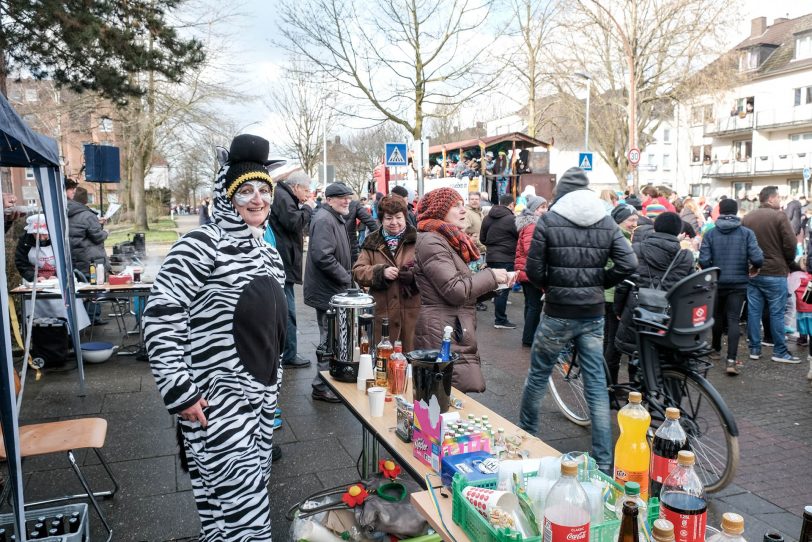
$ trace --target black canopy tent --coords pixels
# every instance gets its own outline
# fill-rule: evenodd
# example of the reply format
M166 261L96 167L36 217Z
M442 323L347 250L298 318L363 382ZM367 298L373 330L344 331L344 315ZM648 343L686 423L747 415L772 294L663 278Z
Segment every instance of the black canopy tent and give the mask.
M10 105L4 96L0 95L0 166L29 168L33 169L52 242L60 287L67 311L68 323L77 360L80 385L80 394L84 396L84 375L77 321L74 309L76 305L75 290L69 249L65 194L63 186L57 142L53 139L36 133L29 129ZM15 396L9 315L8 285L5 270L5 240L3 236L0 255L0 302L3 311L0 320L0 354L5 365L0 371L0 418L8 462L9 474L18 540L25 540L24 504L20 452L18 411Z

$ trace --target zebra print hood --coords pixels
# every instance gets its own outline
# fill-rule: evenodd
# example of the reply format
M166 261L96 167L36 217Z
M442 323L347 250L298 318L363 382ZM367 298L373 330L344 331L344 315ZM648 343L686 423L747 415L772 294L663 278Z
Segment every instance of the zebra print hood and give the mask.
M213 208L212 219L215 224L235 238L249 240L256 239L251 227L246 224L235 208L232 202L227 196L225 187L226 181L226 174L231 164L227 161L218 172L214 188ZM266 220L260 228L263 232L268 221L266 216ZM270 215L270 204L269 207L268 205Z

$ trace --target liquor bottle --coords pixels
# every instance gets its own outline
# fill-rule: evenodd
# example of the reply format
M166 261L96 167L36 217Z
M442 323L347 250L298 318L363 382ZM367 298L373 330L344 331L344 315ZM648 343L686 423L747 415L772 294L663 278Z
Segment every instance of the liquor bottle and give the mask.
M656 519L652 525L652 540L655 542L675 542L674 527L672 523L665 519Z
M666 419L655 433L653 440L650 473L650 481L649 496L659 497L663 483L670 473L676 466L678 451L689 449L687 435L679 423L680 413L679 408L669 407L666 411Z
M680 526L675 534L676 542L703 542L705 538L707 515L707 503L702 482L694 471L695 457L693 452L683 450L678 453L677 466L665 481L660 496L660 517L669 520L672 524Z
M629 403L619 410L617 417L620 430L620 436L616 444L615 451L614 480L622 486L628 481L634 481L640 484L640 496L644 501L648 499L649 464L650 460L650 448L646 437L651 419L650 415L642 405L642 394L638 392L629 392Z
M799 542L812 542L812 506L806 506L804 510L802 528L799 540Z
M95 263L91 263L89 268L90 274L89 280L91 285L95 285L96 283L96 267Z
M619 534L617 538L617 542L640 542L640 534L638 528L638 520L639 512L637 504L631 500L624 500L622 508L622 517Z
M746 542L742 535L744 531L744 518L738 514L728 512L723 514L721 528L721 532L715 534L707 539L707 542Z
M375 385L381 387L388 387L387 372L388 361L393 351L393 347L389 339L389 322L388 318L383 318L382 323L381 332L382 336L381 340L376 347L376 360Z
M564 461L561 465L561 477L552 487L547 497L543 523L543 542L589 542L590 508L587 495L577 478L578 467L574 461Z
M450 326L445 326L443 330L443 337L439 354L437 360L443 362L451 360L451 335L454 329Z
M406 382L406 368L408 363L405 356L402 352L402 343L399 341L395 341L392 353L388 361L387 366L388 395L393 396L401 395L405 394Z
M361 330L360 346L359 344L361 354L369 354L369 337L368 337L365 329Z

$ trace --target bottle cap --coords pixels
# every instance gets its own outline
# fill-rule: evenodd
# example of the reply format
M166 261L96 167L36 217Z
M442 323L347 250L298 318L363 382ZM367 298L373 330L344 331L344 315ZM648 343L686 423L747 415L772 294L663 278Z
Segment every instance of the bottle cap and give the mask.
M693 452L684 450L678 452L678 465L685 466L693 466L695 463L695 456Z
M561 464L561 474L569 476L576 476L578 471L577 463L573 461L563 461Z
M640 486L638 482L629 481L625 483L624 490L626 495L640 495Z
M629 515L636 516L639 512L638 508L637 503L631 500L627 500L623 502L623 515Z
M744 520L742 516L738 514L729 512L723 514L722 522L721 526L723 531L733 534L740 534L744 532Z
M677 408L673 407L669 407L667 408L666 409L666 418L670 420L678 420L680 417L680 410Z
M652 537L657 540L663 542L669 542L675 540L673 523L665 519L656 519L652 525Z
M629 393L628 400L630 403L639 404L642 402L642 394L639 392L634 391Z

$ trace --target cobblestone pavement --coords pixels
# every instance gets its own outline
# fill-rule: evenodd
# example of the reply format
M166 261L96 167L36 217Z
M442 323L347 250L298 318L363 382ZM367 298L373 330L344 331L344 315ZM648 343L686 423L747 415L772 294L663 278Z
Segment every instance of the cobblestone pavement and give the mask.
M172 419L164 409L147 364L119 354L107 363L87 366L88 396L77 398L76 372L46 375L40 382L28 381L21 413L21 423L99 415L110 422L105 450L122 487L116 498L102 502L119 541L154 541L195 539L199 526L187 477L178 467ZM805 377L809 364L791 366L769 362L766 347L762 361L747 361L742 376L727 378L718 366L709 375L734 412L740 431L741 461L735 481L722 492L711 497L709 524L719 525L722 511L734 511L745 515L747 540L759 542L767 529L779 530L787 540L796 540L800 531L802 506L812 503L812 462L809 455L812 442L812 393ZM289 540L289 523L283 518L288 508L303 497L320 489L354 481L358 477L355 466L360 450L360 426L343 406L311 401L310 386L315 367L286 371L281 398L285 427L274 436L283 449L283 459L274 465L271 484L275 541ZM476 398L514 422L518 420L518 401L529 362L529 349L520 347L521 330L497 330L492 327L493 309L491 304L487 312L479 312L478 336L489 390ZM44 456L24 462L27 500L81 490L63 457ZM589 432L568 422L557 410L548 396L542 406L542 439L562 451L589 449ZM301 288L296 288L300 353L312 359L318 338L314 310L302 304ZM103 473L94 456L83 452L78 455L93 485L104 485ZM508 310L510 321L522 323L522 295L513 293ZM114 323L103 327L102 337L117 343L121 340ZM95 540L103 534L92 512ZM196 217L188 217L186 227L196 226ZM132 343L137 337L129 336L125 342Z

